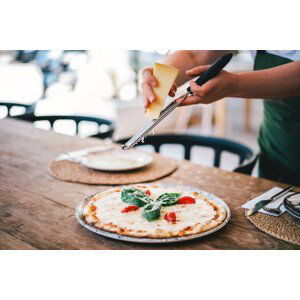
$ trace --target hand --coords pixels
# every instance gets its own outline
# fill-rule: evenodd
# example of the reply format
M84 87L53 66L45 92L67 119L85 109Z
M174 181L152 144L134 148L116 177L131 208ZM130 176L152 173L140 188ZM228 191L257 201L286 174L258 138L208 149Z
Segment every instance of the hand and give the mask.
M237 90L238 84L238 76L239 75L222 70L218 75L201 86L197 85L194 80L190 81L190 88L193 93L193 95L187 97L185 101L179 105L183 106L196 104L200 103L204 104L208 104L216 101L226 97L234 96ZM198 76L205 71L211 66L207 65L208 66L199 66L185 72L187 75L193 77Z
M151 68L144 68L142 72L143 79L142 82L142 91L144 106L145 109L149 107L151 102L155 101L155 96L153 91L152 88L153 87L157 86L157 81L155 77L153 75L153 69ZM169 93L169 96L174 97L177 89L177 88L175 84L174 83Z

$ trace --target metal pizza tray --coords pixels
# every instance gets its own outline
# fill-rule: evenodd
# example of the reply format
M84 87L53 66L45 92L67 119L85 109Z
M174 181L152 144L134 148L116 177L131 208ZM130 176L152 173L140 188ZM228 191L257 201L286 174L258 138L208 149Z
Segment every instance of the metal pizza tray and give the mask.
M160 238L141 238L128 236L115 233L100 229L97 228L86 223L83 216L83 209L87 203L93 195L87 197L79 202L76 208L75 215L77 220L82 226L91 231L99 235L118 240L128 242L152 244L176 243L200 238L211 234L219 230L225 226L229 222L231 214L228 205L221 199L214 195L202 190L195 188L191 187L181 186L182 188L196 192L206 197L210 200L215 201L223 206L224 206L227 215L225 220L220 224L216 227L207 231L201 233L184 236L180 237ZM179 186L175 184L160 184L161 187ZM140 183L143 185L147 185L148 184Z

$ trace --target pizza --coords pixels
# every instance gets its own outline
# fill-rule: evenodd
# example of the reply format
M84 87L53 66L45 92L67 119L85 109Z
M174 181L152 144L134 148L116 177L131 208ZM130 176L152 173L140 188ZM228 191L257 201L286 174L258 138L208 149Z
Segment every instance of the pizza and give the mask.
M150 238L162 238L177 237L201 233L216 227L224 221L226 217L226 210L224 206L217 201L212 200L196 192L184 187L176 186L168 187L157 185L147 185L139 184L137 185L111 188L103 192L98 193L91 197L83 209L83 215L85 222L97 228L127 236Z

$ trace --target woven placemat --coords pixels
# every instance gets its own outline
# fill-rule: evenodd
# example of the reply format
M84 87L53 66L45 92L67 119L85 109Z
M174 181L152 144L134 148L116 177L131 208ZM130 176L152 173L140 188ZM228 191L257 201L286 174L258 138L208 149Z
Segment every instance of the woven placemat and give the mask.
M90 184L113 185L126 184L130 184L153 181L171 174L178 168L178 164L176 160L162 157L154 153L154 161L149 165L143 168L137 170L122 172L107 172L97 171L86 167L79 163L68 160L56 160L51 163L50 167L50 171L53 176L58 179L71 182Z
M258 212L256 214L249 216L245 213L246 218L255 226L262 231L274 237L287 242L300 246L300 221L295 218L291 216L286 212L280 216L276 217Z

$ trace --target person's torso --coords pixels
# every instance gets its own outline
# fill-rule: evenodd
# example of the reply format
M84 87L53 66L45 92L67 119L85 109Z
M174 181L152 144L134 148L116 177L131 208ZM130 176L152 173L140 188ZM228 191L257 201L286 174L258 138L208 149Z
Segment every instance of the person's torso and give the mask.
M267 154L271 161L278 162L283 165L288 169L295 172L300 172L300 95L296 97L274 100L265 99L264 104L264 117L260 132L259 141L260 147L262 152ZM300 59L300 51L281 51L275 50L273 51L257 51L255 59L254 70L259 70L271 68L292 62L293 60L287 57L287 56Z

